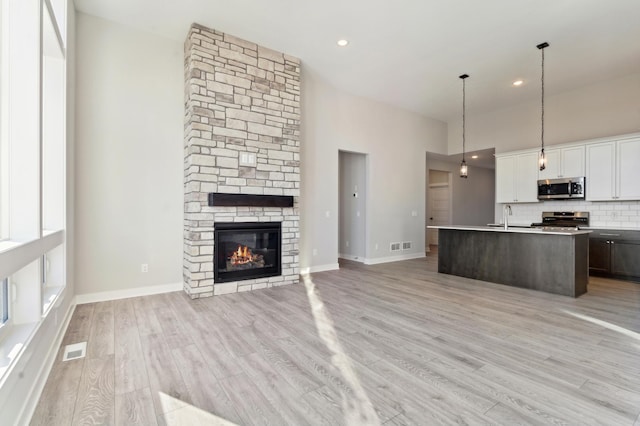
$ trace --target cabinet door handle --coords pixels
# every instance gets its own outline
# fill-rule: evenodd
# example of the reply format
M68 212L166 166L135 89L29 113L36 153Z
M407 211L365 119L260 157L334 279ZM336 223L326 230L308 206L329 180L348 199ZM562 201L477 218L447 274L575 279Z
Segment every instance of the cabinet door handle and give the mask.
M620 234L610 233L600 233L601 236L611 236L615 237L620 236Z

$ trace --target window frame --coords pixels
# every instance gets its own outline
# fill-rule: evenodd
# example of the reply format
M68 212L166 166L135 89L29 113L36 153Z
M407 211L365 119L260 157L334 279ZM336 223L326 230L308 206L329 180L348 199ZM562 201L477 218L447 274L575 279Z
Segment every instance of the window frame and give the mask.
M9 97L1 94L7 93L9 82L9 70L7 58L8 48L8 40L6 30L0 36L0 242L9 239L9 176L10 158L8 138L8 132L9 120L8 116L9 110ZM6 6L6 1L0 0L0 29L9 27L8 16L5 10Z

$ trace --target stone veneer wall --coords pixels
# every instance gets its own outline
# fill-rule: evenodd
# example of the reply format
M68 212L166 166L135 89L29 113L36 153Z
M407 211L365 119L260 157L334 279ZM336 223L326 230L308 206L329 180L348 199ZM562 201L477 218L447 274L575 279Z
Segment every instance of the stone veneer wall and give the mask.
M295 283L299 281L299 213L298 204L300 176L300 61L295 58L202 26L193 24L185 43L185 161L184 290L191 298L195 298ZM227 283L213 283L213 238L214 222L282 221L282 276ZM293 208L226 207L208 207L207 196L210 192L243 194L292 195L295 201ZM254 153L258 162L254 167L239 166L240 153Z

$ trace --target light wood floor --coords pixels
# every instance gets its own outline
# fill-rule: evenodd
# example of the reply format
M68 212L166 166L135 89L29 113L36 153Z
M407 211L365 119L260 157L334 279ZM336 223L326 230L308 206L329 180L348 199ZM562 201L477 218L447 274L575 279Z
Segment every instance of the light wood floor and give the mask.
M640 425L640 285L591 277L588 294L576 299L437 274L433 255L423 259L371 266L344 261L341 270L314 274L308 282L298 285L191 301L182 292L77 306L62 345L88 340L88 353L86 359L55 363L34 416L32 425L100 424L133 425L256 424L290 425L384 424L575 424Z

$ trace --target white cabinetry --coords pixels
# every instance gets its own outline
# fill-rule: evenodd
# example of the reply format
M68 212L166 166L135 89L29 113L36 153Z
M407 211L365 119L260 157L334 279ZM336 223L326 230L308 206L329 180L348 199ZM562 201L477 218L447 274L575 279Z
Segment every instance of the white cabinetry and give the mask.
M532 151L524 153L500 156L496 157L496 203L534 202L538 202L537 195L538 163L538 151Z
M591 144L586 147L586 177L587 201L636 200L640 200L640 142L640 138L635 138Z
M547 165L545 170L539 172L539 179L569 178L585 176L585 145L576 146L552 149L545 150L547 161Z

